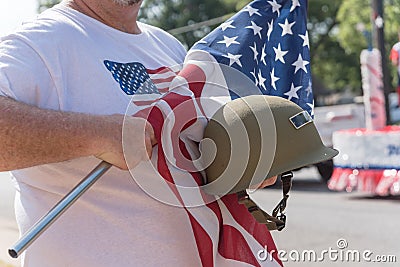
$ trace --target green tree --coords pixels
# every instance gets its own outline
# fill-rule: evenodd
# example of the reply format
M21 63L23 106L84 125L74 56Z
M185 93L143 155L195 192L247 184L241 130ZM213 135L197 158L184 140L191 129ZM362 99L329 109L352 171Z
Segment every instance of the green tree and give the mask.
M360 72L358 56L354 53L346 53L338 38L338 30L340 26L340 21L338 21L337 16L344 0L335 0L331 1L321 0L309 0L308 27L310 39L311 59L311 64L313 75L323 82L326 88L336 91L340 91L349 88L355 90L360 87Z
M370 1L360 0L345 0L341 6L337 17L340 22L340 30L338 35L342 46L348 52L356 52L358 53L367 46L366 41L359 29L360 23L364 24L366 30L371 31L372 27L371 22L371 10ZM400 0L384 0L385 35L386 49L388 51L394 43L398 41L397 32L400 25Z
M367 48L367 42L360 29L361 22L367 31L371 32L372 27L371 18L371 2L363 0L344 0L339 10L337 18L340 23L338 34L338 39L346 54L347 55L359 55L362 49ZM392 45L398 41L398 34L397 34L400 24L400 0L384 0L384 12L385 45L386 53L385 57L388 58ZM391 76L394 84L395 73L395 69L392 68Z
M361 93L360 55L362 49L366 49L368 46L367 38L361 30L363 28L367 31L371 32L372 27L371 22L371 1L359 0L335 0L331 1L321 0L309 0L309 23L311 54L311 61L313 74L319 78L328 88L338 91L348 88L354 91ZM383 0L385 7L385 38L387 57L392 45L398 41L397 33L400 23L400 0ZM395 77L394 73L396 69L392 68L392 77Z
M38 0L38 11L40 12L44 11L44 10L49 8L62 1L58 0Z
M139 18L142 21L161 28L168 31L183 27L189 28L183 32L172 32L180 41L188 47L190 47L197 41L208 33L224 21L231 15L250 1L220 0L187 0L183 1L173 0L145 0L142 6ZM200 25L200 27L191 28L185 26L196 24L196 23L208 21L216 18L221 18L214 21L213 20L211 25Z

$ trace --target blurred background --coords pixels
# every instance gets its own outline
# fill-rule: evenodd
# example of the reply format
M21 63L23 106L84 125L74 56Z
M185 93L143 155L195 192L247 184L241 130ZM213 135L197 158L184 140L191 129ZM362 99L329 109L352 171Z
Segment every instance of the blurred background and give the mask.
M393 45L399 41L398 31L400 26L400 0L308 0L308 25L311 55L311 64L315 102L315 122L325 145L334 146L332 135L337 130L365 127L365 116L363 90L360 62L361 51L373 47L378 49L382 56L382 84L380 88L386 100L387 125L398 124L400 120L400 110L396 93L397 79L396 67L390 65L389 54ZM292 194L289 200L287 229L273 234L279 248L288 251L314 250L320 252L331 247L338 249L337 243L339 239L345 239L349 248L362 251L371 249L375 254L396 256L396 262L355 262L326 260L322 262L307 262L289 259L284 266L399 266L400 258L400 197L392 191L379 194L372 190L359 190L355 187L343 186L342 191L326 186L335 168L333 161L296 171ZM160 27L174 35L188 48L247 4L248 0L144 0L140 15L140 21ZM0 173L0 266L18 266L20 262L9 259L6 250L19 236L13 217L13 188L10 180L6 173ZM0 0L0 35L7 34L24 22L33 19L37 14L59 2L40 0ZM281 194L279 186L256 192L254 198L269 211L279 199ZM400 139L395 141L399 148L400 155Z

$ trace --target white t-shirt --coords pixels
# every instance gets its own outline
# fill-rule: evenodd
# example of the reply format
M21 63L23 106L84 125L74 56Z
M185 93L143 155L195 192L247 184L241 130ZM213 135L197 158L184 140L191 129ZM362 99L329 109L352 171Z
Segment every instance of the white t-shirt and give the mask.
M74 10L59 5L39 15L37 20L23 25L20 30L1 39L0 48L0 92L17 100L43 108L56 110L102 114L124 113L132 94L136 90L135 86L126 84L126 75L145 75L143 67L149 71L183 62L186 52L180 43L168 34L156 28L140 23L141 34L133 35L118 31ZM146 195L136 184L128 173L113 167L37 240L29 247L24 256L24 266L56 267L65 266L84 267L97 266L199 266L200 262L192 229L187 219L187 214L183 209L163 204ZM87 157L54 164L50 164L19 170L12 172L17 189L16 204L17 221L22 234L28 229L98 164L99 160L93 157ZM133 71L127 71L123 69L132 67Z

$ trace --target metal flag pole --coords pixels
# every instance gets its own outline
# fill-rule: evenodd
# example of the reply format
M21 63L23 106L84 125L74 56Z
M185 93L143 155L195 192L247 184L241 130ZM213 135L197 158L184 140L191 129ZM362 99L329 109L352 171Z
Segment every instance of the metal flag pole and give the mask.
M8 251L11 257L16 258L22 254L49 226L53 223L85 192L112 166L110 163L103 161L95 167L84 179L61 200L45 215L22 236Z

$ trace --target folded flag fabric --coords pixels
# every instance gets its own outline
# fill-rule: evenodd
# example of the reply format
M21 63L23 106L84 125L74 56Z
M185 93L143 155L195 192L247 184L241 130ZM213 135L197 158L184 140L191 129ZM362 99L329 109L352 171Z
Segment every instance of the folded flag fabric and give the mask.
M228 195L220 197L206 195L200 188L204 183L202 172L196 161L200 154L198 145L202 138L204 129L209 119L220 106L235 98L251 94L264 94L281 96L295 102L311 114L313 106L311 83L308 36L306 28L307 0L258 0L252 2L196 44L189 51L182 68L171 81L168 91L164 93L166 83L162 84L163 89L157 92L152 85L145 84L149 89L134 90L127 88L133 94L132 101L137 110L141 110L135 115L146 117L153 126L158 144L154 149L151 161L154 169L154 175L141 179L133 174L136 180L152 195L161 201L180 206L186 210L188 222L191 226L198 251L199 261L192 266L282 266L273 239L265 225L258 224L244 206L238 204L236 195ZM159 94L156 100L145 100L140 96L149 92ZM260 251L268 251L270 257L259 259ZM152 185L151 177L159 177ZM172 68L167 71L170 75Z

